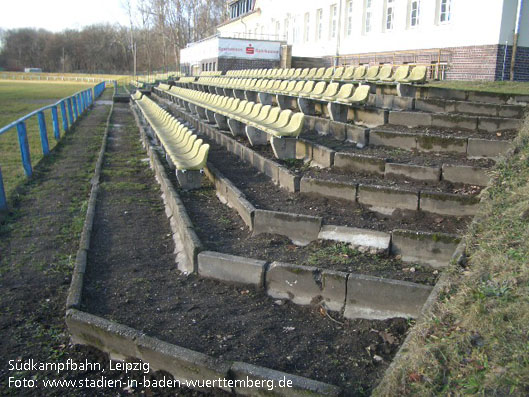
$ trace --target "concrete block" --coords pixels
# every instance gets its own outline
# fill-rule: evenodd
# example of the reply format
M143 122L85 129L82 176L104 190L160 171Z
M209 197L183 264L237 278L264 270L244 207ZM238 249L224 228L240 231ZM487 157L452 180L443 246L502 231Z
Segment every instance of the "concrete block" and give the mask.
M392 96L393 100L392 107L393 110L398 110L409 111L415 109L415 98L406 97Z
M245 127L245 132L248 140L251 146L257 146L266 145L268 142L268 135L267 133L249 125Z
M492 104L505 104L510 100L510 95L506 94L494 93L475 91L467 91L467 100L471 102L482 102Z
M315 130L314 129L316 118L315 116L305 115L304 118L304 123L303 127L302 132L307 133L313 132Z
M229 255L216 252L204 251L198 255L198 271L200 276L231 282L255 285L260 288L264 287L264 276L266 261L259 260L237 256Z
M346 139L347 135L347 125L343 123L334 121L329 122L329 132L336 140L343 141Z
M484 186L488 185L490 178L487 174L487 169L477 167L457 165L443 164L442 169L442 176L443 180L454 183L460 183L473 185Z
M432 114L428 113L420 112L396 111L389 111L389 124L396 125L406 126L410 128L419 127L428 127L432 125Z
M315 194L320 196L334 198L355 202L357 193L357 184L355 183L330 181L307 177L302 177L300 183L300 192L303 193Z
M506 154L509 149L512 148L512 143L509 141L491 140L475 138L469 138L468 140L467 157L472 159L483 158L487 158L498 159Z
M483 103L477 103L462 101L454 102L455 106L454 112L465 114L469 114L478 116L495 117L498 115L498 109L499 109L498 105L489 104Z
M312 164L324 168L328 168L332 167L334 163L334 159L335 151L327 147L318 144L312 143Z
M347 292L346 305L344 313L344 317L349 318L361 318L382 320L396 317L409 318L415 318L419 316L422 307L431 293L432 287L404 281L392 280L364 275L354 274L350 274L347 283Z
M226 185L227 202L229 206L235 209L241 218L252 231L253 221L253 215L256 208L247 200L242 192L231 184Z
M435 192L425 192L421 191L420 196L420 210L443 215L458 216L472 216L476 214L478 209L479 200L479 196L469 196L454 194Z
M355 172L365 172L380 175L384 175L385 170L386 160L372 156L339 152L335 154L334 163L334 167L337 168L346 169Z
M387 124L388 120L388 116L389 112L385 110L373 108L360 108L350 107L348 114L348 121L351 121L357 124L363 125L367 127L374 127L382 125Z
M524 116L526 110L526 106L516 105L501 105L499 106L498 107L498 112L497 116L500 117L511 118L522 119Z
M478 124L478 130L488 132L495 133L499 131L514 130L518 130L522 127L523 120L519 119L509 118L485 117L479 117Z
M329 102L327 105L327 110L329 114L332 121L344 123L347 122L348 109L348 105L341 104L334 102Z
M227 378L230 365L222 360L216 359L201 353L171 344L157 339L142 335L137 342L139 353L139 357L145 362L149 362L151 371L162 371L170 373L175 379L183 383L187 381L205 381L215 379L222 379ZM223 388L227 391L231 391L230 388Z
M343 226L327 225L323 225L319 234L319 239L336 241L349 244L354 248L365 248L371 253L385 253L389 251L391 236L389 233L382 232L366 229L362 229Z
M135 341L143 335L138 331L134 329L105 319L91 314L73 309L69 309L66 313L66 323L73 343L78 344L91 346L110 355L111 359L122 361L133 359L139 356L139 353Z
M454 100L463 101L467 100L467 92L462 90L452 89L433 87L418 87L419 92L417 97L428 99L437 99Z
M467 139L463 138L448 136L431 135L423 134L419 134L416 136L417 144L417 150L424 152L440 152L463 153L467 152Z
M470 130L477 130L478 117L474 116L469 116L457 114L432 114L432 121L431 125L435 127Z
M348 124L346 126L346 140L349 142L353 142L358 145L365 146L368 144L369 136L369 129L364 127Z
M316 117L314 123L314 131L322 135L328 135L330 132L330 124L332 122L328 119L320 118L322 117Z
M388 131L374 130L369 131L369 144L376 146L382 146L398 148L408 150L417 150L417 141L416 139L417 135L413 134Z
M279 184L279 165L273 161L269 159L265 158L261 156L256 153L254 156L254 162L257 156L261 157L260 158L259 164L260 164L259 170L269 177L270 177L274 184Z
M419 111L433 113L440 113L451 112L455 111L454 101L449 101L438 99L415 99L415 109Z
M441 167L433 167L423 166L408 164L390 163L386 163L384 176L387 178L390 177L403 177L415 180L422 181L429 181L438 182L441 177Z
M234 362L231 367L230 372L233 376L236 385L235 390L236 395L252 396L303 397L307 397L330 396L337 397L341 395L341 389L335 386L294 375L253 365L240 362ZM257 381L261 387L250 387L244 388L240 385L247 385L247 378L256 383ZM289 382L289 387L283 386L280 382L285 380Z
M299 192L300 190L300 183L301 177L291 172L285 167L279 166L278 168L279 186L292 193Z
M358 203L368 206L370 210L389 215L393 214L395 209L418 210L418 198L419 196L417 192L390 187L370 185L366 185L358 184Z
M243 145L242 154L242 155L241 159L246 162L250 164L253 164L254 153L255 153L252 149Z
M418 232L406 230L393 230L392 235L391 250L392 254L401 256L403 261L409 263L415 263L427 265L437 268L446 267L449 263L455 250L460 242L460 238L454 235L439 233L432 233Z
M329 310L336 311L342 311L345 301L347 274L342 272L337 272L329 270L322 270L318 268L309 266L302 266L277 262L273 262L270 266L266 273L266 288L269 295L275 298L292 300L295 304L306 305L320 303L324 303Z
M282 160L291 159L296 159L296 153L297 139L293 138L279 138L272 135L270 142L270 144L273 150L275 157Z
M255 235L263 233L279 234L290 238L294 244L302 245L306 245L317 239L321 228L322 218L318 217L281 212L262 210L256 209L254 213L254 227L253 231Z

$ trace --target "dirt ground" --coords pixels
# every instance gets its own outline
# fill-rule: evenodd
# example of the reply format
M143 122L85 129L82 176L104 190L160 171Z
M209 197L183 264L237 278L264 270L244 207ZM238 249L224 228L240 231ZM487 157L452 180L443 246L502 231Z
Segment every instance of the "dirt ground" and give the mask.
M266 176L214 142L209 142L211 147L208 159L214 165L245 194L248 200L257 208L316 216L322 216L324 224L348 226L385 231L390 231L396 229L404 229L459 234L465 230L471 218L436 215L418 211L396 210L392 216L379 214L366 209L360 204L339 199L326 198L314 195L289 193L277 186Z
M335 313L326 314L317 307L303 307L270 298L262 291L245 286L231 285L201 278L195 275L185 276L177 271L172 252L173 248L168 222L163 210L158 187L144 160L145 155L139 146L137 130L129 127L133 116L118 112L113 122L128 127L111 130L108 152L103 170L103 192L99 197L92 244L98 248L89 258L83 305L85 310L136 328L152 336L226 360L240 360L342 386L348 390L347 395L364 395L374 386L400 345L410 324L403 318L385 321L345 320ZM214 194L205 190L198 191L195 197L209 197L218 201ZM216 215L221 219L225 214L221 212ZM213 236L218 231L208 229Z

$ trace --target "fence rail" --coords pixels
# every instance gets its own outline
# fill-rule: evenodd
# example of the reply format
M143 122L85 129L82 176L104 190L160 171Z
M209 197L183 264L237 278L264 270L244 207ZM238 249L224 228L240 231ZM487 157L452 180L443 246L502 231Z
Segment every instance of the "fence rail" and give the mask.
M0 131L0 136L9 131L16 128L17 132L20 151L23 169L26 176L30 177L34 171L31 162L31 156L26 127L26 121L35 116L37 116L40 135L40 140L42 148L42 152L45 157L50 153L45 115L43 111L51 110L54 138L58 141L60 138L60 129L58 113L60 110L62 121L62 129L65 134L77 120L94 101L97 98L101 95L105 88L105 83L104 81L91 88L80 91L71 96L62 99L55 103L36 110L1 128ZM7 200L3 180L1 168L0 169L0 211L7 211Z

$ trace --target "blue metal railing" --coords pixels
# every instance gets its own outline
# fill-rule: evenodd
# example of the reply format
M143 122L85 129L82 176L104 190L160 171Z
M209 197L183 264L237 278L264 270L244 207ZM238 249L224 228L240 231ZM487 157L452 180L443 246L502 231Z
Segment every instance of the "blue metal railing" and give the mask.
M84 112L103 92L105 88L105 82L101 82L93 87L79 92L69 97L64 98L57 102L34 111L0 129L0 135L12 129L16 128L18 135L18 139L24 172L27 177L31 176L33 172L31 161L31 156L26 127L26 121L32 117L37 116L42 150L44 157L50 153L46 122L44 111L51 109L53 133L56 140L60 140L60 133L58 113L58 109L60 109L62 121L63 133L67 132L73 124ZM7 210L7 202L1 168L0 169L0 210Z

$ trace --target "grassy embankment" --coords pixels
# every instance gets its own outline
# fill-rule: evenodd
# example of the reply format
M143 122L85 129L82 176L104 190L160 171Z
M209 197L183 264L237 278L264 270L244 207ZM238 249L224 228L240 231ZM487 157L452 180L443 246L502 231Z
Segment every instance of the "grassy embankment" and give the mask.
M88 84L56 82L0 81L0 128L33 111L82 90L92 87L93 83ZM17 130L14 128L0 135L0 166L3 174L4 184L8 198L15 188L24 177L19 148ZM33 166L43 157L37 118L35 115L26 122L32 162ZM51 150L56 144L53 132L51 110L46 110L45 114L49 144ZM63 134L62 119L59 109L59 119L61 134Z
M529 114L516 140L514 152L496 166L491 184L485 192L480 214L465 236L468 259L464 266L453 263L449 267L437 301L428 315L416 325L407 347L374 394L384 396L478 395L529 396L529 134ZM493 83L447 82L439 85L470 89L481 89L491 91L529 95L529 83Z

